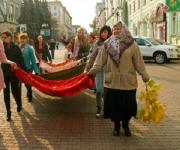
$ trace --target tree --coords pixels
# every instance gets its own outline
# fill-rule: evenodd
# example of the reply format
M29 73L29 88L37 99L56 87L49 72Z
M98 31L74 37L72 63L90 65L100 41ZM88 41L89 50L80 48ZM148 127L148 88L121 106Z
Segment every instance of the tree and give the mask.
M22 24L26 24L27 26L27 33L28 33L30 38L35 39L40 33L42 26L42 24L48 24L50 29L51 25L51 17L50 13L48 9L48 5L46 0L41 0L43 1L37 0L23 0L23 4L21 8L21 14L18 20L19 23Z

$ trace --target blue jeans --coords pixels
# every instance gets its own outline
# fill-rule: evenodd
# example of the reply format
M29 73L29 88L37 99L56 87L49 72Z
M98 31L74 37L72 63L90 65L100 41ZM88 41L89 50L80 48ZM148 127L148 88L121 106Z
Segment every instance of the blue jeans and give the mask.
M96 76L95 80L96 90L96 96L97 108L98 108L102 109L103 105L103 101L104 89L104 85L103 87L104 81L104 76L103 78L104 75L102 71L101 73L97 73Z

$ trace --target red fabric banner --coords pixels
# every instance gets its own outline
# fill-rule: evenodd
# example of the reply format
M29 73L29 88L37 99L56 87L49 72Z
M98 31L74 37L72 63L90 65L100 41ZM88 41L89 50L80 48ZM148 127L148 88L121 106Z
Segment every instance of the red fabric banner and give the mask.
M69 69L77 65L77 62L75 61L71 61L73 60L69 61L71 60L64 62L66 63L56 64L50 64L43 62L40 63L40 68L41 68L49 73L59 72L60 71Z
M42 78L42 77L34 75L30 73L28 73L23 70L19 68L16 69L16 74L20 81L24 83L29 84L44 93L53 96L57 96L61 97L68 96L72 96L77 94L83 91L88 88L91 89L93 88L94 84L94 79L86 74L83 73L77 76L67 80L47 80Z

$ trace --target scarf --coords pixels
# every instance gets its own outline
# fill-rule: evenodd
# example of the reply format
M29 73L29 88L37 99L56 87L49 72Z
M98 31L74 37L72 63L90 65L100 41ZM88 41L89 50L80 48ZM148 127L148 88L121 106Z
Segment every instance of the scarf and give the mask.
M104 46L111 58L115 63L117 65L119 65L121 56L122 56L123 52L131 46L134 42L134 40L127 28L124 26L123 25L121 31L120 35L117 36L113 35L107 40L105 41Z

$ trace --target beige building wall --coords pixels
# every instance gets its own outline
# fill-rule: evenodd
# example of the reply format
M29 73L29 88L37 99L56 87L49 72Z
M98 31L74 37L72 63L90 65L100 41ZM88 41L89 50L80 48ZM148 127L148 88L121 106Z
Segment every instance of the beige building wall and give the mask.
M129 19L129 28L133 35L137 35L155 38L163 40L163 38L165 38L162 32L164 32L163 29L164 24L163 20L158 20L157 16L156 15L158 6L167 4L166 3L166 0L128 0Z
M115 24L119 21L121 21L125 23L126 24L128 24L128 22L126 22L126 18L124 18L125 13L128 13L128 10L126 10L126 7L125 7L127 3L127 0L106 0L105 7L106 5L105 9L106 7L106 24L112 27Z
M20 10L22 1L20 0L1 0L0 5L0 10L1 8L0 15L0 32L4 31L5 30L10 30L12 32L16 32L16 28L18 24L18 22L17 22L20 15Z
M61 40L67 40L70 36L71 33L70 32L72 24L72 18L66 8L65 8L60 0L56 0L52 1L48 1L48 6L50 11L53 18L54 19L57 21L57 28L55 30L55 34L58 34L58 39Z

